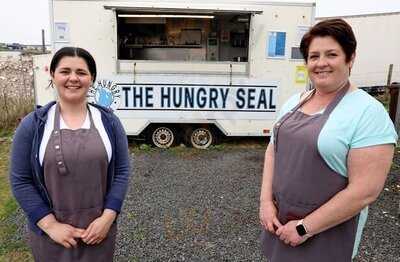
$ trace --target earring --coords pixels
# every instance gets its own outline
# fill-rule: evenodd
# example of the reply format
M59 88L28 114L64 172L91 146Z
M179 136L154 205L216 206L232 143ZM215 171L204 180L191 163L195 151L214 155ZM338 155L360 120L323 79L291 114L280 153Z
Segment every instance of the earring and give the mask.
M50 87L54 89L54 87L52 79L51 80L50 78L49 83L47 87L48 89Z

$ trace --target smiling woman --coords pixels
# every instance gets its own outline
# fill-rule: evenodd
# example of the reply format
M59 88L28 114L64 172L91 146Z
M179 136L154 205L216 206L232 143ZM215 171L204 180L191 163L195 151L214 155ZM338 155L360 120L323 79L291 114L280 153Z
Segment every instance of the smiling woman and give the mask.
M87 93L96 76L96 68L94 59L83 51L79 51L83 54L83 57L75 56L62 56L63 53L56 54L50 67L50 72L52 79L52 84L55 85L58 95L62 118L68 126L73 129L79 128L83 123L86 117L87 111L86 101Z
M118 118L109 110L100 106L88 104L86 98L89 89L96 77L96 65L93 57L83 48L65 47L55 53L50 65L51 85L55 87L58 93L58 100L36 110L23 119L15 134L11 158L11 186L16 199L28 217L29 223L29 241L35 261L113 261L116 232L116 216L120 211L127 188L129 173L129 155L126 135Z
M77 57L63 57L60 61L55 71L51 73L53 82L57 89L59 95L60 103L69 103L80 104L85 101L86 95L89 88L93 81L93 78L84 59Z
M343 19L330 19L318 23L305 34L301 42L300 49L304 57L313 87L311 91L293 96L283 106L273 131L273 135L266 151L262 186L260 200L260 221L263 226L262 238L264 255L272 262L308 262L319 261L334 262L338 261L349 262L356 255L362 231L366 221L368 205L376 199L382 189L390 167L397 136L390 118L382 105L366 93L350 83L349 76L355 58L356 42L352 29Z

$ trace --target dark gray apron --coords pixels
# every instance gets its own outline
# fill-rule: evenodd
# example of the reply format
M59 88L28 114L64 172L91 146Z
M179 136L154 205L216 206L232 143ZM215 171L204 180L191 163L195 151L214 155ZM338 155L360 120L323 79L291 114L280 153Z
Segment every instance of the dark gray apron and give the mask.
M93 122L92 115L89 109L90 129L80 129L74 130L60 129L60 113L59 105L57 103L54 122L54 129L47 146L43 162L45 184L52 201L54 215L59 222L68 224L78 228L86 229L92 221L101 215L103 211L103 204L106 192L108 157L100 135ZM35 261L45 262L100 261L109 262L113 260L116 232L116 223L113 223L106 239L96 245L87 245L78 238L78 248L67 249L56 243L45 234L40 236L30 231L30 243Z
M318 138L321 130L334 109L349 89L349 83L347 83L326 108L322 114L308 115L298 110L315 92L313 91L310 96L281 118L274 127L275 140L274 144L275 154L273 183L272 187L274 199L278 209L278 219L284 225L289 221L303 218L327 202L336 194L347 186L349 180L332 170L326 163L318 151ZM310 238L302 244L296 247L288 246L275 235L270 233L264 229L261 236L263 254L272 262L342 262L351 261L358 221L358 215L349 220Z

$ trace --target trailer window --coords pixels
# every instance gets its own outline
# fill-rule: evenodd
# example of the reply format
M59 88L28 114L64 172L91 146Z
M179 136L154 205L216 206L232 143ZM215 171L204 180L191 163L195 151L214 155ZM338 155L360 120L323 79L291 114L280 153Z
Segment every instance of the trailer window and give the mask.
M291 48L291 59L302 60L303 60L303 57L300 50L300 44L303 37L309 30L310 27L308 26L298 26L297 29L297 36L296 41L292 47Z
M284 32L270 31L268 35L267 52L267 57L285 57L285 52L286 36L286 32Z
M299 47L292 47L291 50L291 59L296 59L303 60L303 56L302 55Z
M213 15L179 14L121 13L117 13L118 55L118 59L123 60L191 61L217 61L248 62L249 31L250 14L221 14Z

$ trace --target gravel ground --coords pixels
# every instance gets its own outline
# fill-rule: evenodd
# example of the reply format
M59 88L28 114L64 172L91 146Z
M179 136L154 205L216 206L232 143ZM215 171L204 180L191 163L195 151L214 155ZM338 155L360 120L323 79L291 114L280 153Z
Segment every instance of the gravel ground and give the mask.
M264 261L260 254L258 211L258 202L264 153L265 149L258 145L232 146L205 151L199 151L187 148L179 148L171 150L152 150L134 154L134 175L131 179L131 185L119 221L119 229L115 261L119 262L128 261ZM399 186L400 158L396 156L391 173L379 200L370 207L369 216L356 262L383 261L387 262L400 261L399 202L400 184ZM24 219L19 219L22 215L20 210L13 219L19 222L22 234Z
M116 261L264 261L260 254L258 211L258 202L264 153L264 149L259 147L251 148L241 147L210 151L195 151L187 148L177 153L166 151L158 151L134 156L134 175L121 219ZM400 261L398 203L399 205L399 171L396 166L400 163L400 158L396 157L392 172L378 201L370 207L370 214L364 233L357 261Z

